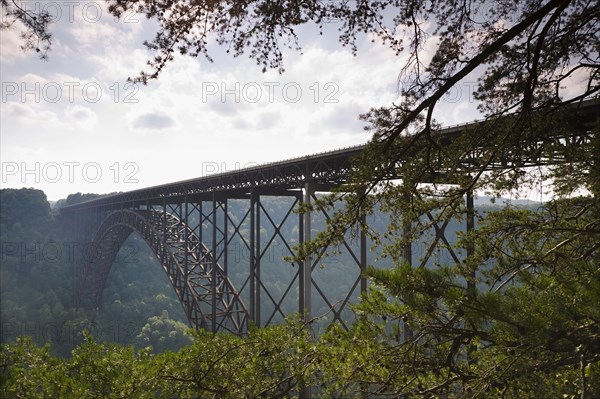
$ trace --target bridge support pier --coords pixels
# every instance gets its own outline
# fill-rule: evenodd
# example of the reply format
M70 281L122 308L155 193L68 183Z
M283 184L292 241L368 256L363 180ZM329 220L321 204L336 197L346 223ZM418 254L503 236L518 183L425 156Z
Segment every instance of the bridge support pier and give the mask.
M305 323L309 323L312 317L312 269L313 261L312 256L307 256L301 267L299 288L300 314L303 316ZM309 242L312 240L311 223L311 212L309 211L303 213L301 221L302 231L302 242ZM304 189L304 197L303 199L304 205L310 206L313 193L313 188L311 183L306 183Z
M260 230L257 231L258 222L256 222L259 196L253 189L250 199L250 235L249 239L250 243L249 276L249 291L250 289L249 298L249 317L256 325L260 325L260 321L257 315L257 306L260 306L260 302L256 299L260 299L260 294L257 295L257 287L260 283L256 275L257 270L256 259L257 253L256 248L260 246L256 244L257 238L260 234Z
M466 194L466 229L467 233L472 232L475 228L475 219L474 202L473 193L470 189ZM467 257L474 255L474 247L472 243L468 243L466 250ZM471 275L471 280L467 282L467 287L474 289L475 287L475 275Z

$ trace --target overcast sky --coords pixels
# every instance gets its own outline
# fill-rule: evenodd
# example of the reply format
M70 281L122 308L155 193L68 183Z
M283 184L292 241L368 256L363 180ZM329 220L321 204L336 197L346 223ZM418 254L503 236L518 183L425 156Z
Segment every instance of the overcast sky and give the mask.
M40 2L56 19L51 28L54 38L48 61L41 61L35 53L21 51L18 30L1 32L1 138L2 188L36 187L45 191L49 199L56 200L76 192L102 193L131 190L364 143L370 137L357 117L373 106L390 105L397 97L397 78L403 59L379 43L371 43L371 36L359 38L359 53L356 57L338 43L335 34L335 21L331 21L324 37L307 27L299 31L303 54L290 51L284 54L285 73L280 75L275 71L262 72L252 59L245 56L234 58L218 47L212 48L213 64L202 58L178 57L158 79L145 86L134 87L126 83L127 77L136 75L151 55L141 43L155 35L156 24L132 13L117 23L108 13L102 1L58 1ZM467 122L478 116L470 94L473 82L465 81L445 98L438 118L445 125ZM30 8L36 8L36 2L28 2Z

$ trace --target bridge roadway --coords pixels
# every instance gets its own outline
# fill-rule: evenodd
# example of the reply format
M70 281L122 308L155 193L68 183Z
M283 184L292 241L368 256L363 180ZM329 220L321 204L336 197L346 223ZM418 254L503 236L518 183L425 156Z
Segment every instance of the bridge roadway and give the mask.
M351 159L365 149L365 144L335 150L261 165L217 174L109 195L96 199L64 207L63 210L67 212L80 209L100 207L105 209L124 206L129 207L147 203L162 204L164 199L176 202L181 201L185 196L189 199L212 199L213 193L221 193L231 198L248 193L253 189L260 188L277 195L283 190L298 190L308 183L313 184L318 190L327 191L346 182L350 173ZM595 123L600 111L600 97L582 102L577 109L583 124ZM481 122L476 121L448 127L439 132L440 136L447 138L447 142L461 134L463 130L477 126Z
M309 320L313 311L312 302L317 300L331 310L332 319L344 322L343 312L347 310L348 303L366 288L366 282L359 273L367 265L367 244L364 235L359 239L359 248L344 242L352 264L346 273L352 276L347 293L337 301L328 297L327 287L314 276L319 267L319 256L307 259L290 274L285 291L274 294L271 283L261 278L261 264L265 267L267 249L280 239L289 256L294 254L294 245L311 240L311 214L298 215L297 223L292 221L293 210L300 204L314 201L316 192L326 192L345 183L349 177L352 159L364 149L365 145L346 148L178 182L109 195L61 208L61 213L77 221L80 229L79 237L88 239L101 250L95 259L86 259L79 271L76 301L81 307L99 307L110 269L120 248L132 232L137 232L154 252L168 276L192 327L244 334L250 320L257 325L267 325L286 316L290 299L297 303L296 309ZM584 101L577 109L579 134L589 134L589 128L600 120L600 102L598 98ZM250 254L242 279L234 282L231 277L235 265L228 258L228 248L236 239ZM267 196L291 198L282 221L275 222L260 199ZM467 129L478 126L479 121L442 129L442 142L449 142ZM284 237L280 231L285 223L296 223L299 237ZM236 216L228 205L231 200L244 201L249 207ZM445 241L444 226L436 228L436 242ZM412 261L412 252L409 247L404 253L408 261ZM459 262L461 258L450 250L453 260ZM467 229L473 228L473 220L467 222ZM472 199L467 198L467 205L472 207ZM490 167L506 167L500 164Z

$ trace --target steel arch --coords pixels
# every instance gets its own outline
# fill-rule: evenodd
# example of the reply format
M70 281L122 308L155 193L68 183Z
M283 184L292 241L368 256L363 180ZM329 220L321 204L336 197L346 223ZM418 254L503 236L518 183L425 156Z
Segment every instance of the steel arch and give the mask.
M130 210L124 209L111 212L102 222L93 239L94 254L85 261L77 295L77 303L79 307L99 307L110 270L120 248L132 232L138 232L158 259L171 283L191 325L197 329L202 328L212 331L227 331L237 334L245 333L248 326L248 311L234 286L225 273L224 269L215 259L212 253L186 223L170 213L154 210ZM216 276L214 285L212 279Z

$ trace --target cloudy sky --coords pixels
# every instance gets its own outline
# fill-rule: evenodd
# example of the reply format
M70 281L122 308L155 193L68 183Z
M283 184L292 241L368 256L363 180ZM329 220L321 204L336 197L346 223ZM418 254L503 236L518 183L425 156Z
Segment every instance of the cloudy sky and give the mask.
M299 30L303 54L290 51L284 54L285 74L269 71L263 74L253 60L243 56L234 58L218 47L211 48L214 64L202 58L178 57L157 80L138 87L127 84L127 77L137 75L151 55L141 43L155 35L156 24L132 13L119 22L110 16L101 1L63 1L27 2L29 8L44 7L56 18L51 28L54 38L48 61L41 61L36 54L20 50L19 29L1 32L1 72L2 92L0 132L2 187L36 187L45 191L49 199L56 200L76 192L102 193L131 190L364 143L369 138L357 116L372 107L391 104L397 97L398 73L404 59L379 43L371 43L371 37L359 37L359 53L356 57L336 42L335 21L330 21L325 36L320 36L309 27ZM478 116L469 93L473 83L466 81L445 97L438 119L445 125L467 122Z

